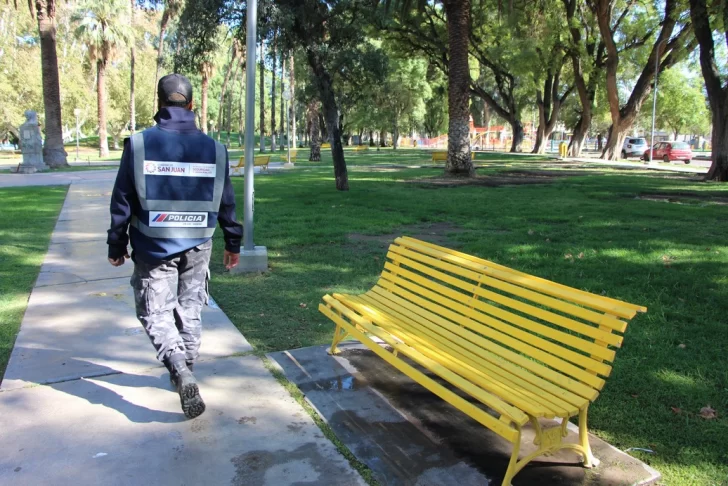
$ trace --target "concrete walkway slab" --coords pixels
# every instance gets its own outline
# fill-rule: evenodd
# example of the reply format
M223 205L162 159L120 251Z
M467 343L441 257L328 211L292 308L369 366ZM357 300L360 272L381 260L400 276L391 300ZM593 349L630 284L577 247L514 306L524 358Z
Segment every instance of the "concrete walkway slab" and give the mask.
M127 277L63 285L40 287L34 289L11 357L0 390L14 389L34 384L50 383L118 372L134 372L160 366L147 336L135 316L133 294ZM219 308L206 307L203 311L203 336L200 359L206 360L251 352L252 348Z
M512 445L408 378L358 343L347 342L339 346L343 353L335 358L327 354L327 345L270 354L288 378L298 386L306 397L358 459L370 467L379 483L390 485L410 485L431 484L440 486L485 485L500 485L512 451ZM538 458L516 476L514 484L548 486L618 486L653 484L661 478L659 474L640 461L620 451L594 436L590 436L590 443L596 457L603 461L596 469L583 469L578 455L568 450ZM523 433L521 457L535 451L533 430L528 426ZM570 424L566 442L577 442L578 428ZM549 427L557 425L552 421L545 421L542 426Z
M196 420L186 421L180 410L178 397L170 388L166 372L158 369L140 374L122 374L102 378L71 381L53 385L0 393L0 483L17 486L56 485L211 485L270 486L335 484L345 486L359 486L365 484L308 416L254 356L203 362L195 369L208 410Z
M133 294L128 280L134 265L130 263L116 269L107 263L105 238L112 178L71 185L47 255L29 302L0 390L0 484L27 485L178 485L191 484L269 486L333 484L363 486L363 480L264 366L259 358L248 354L253 349L216 304L204 308L201 358L194 369L208 410L191 422L182 415L178 395L171 390L166 369L155 359L155 351L135 316Z

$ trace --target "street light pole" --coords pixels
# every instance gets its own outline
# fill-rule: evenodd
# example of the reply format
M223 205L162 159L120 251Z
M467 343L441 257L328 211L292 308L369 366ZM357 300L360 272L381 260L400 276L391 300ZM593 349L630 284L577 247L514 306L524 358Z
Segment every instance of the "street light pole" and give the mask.
M656 104L658 88L659 63L660 59L660 46L664 43L668 41L668 39L665 39L659 43L656 48L656 52L654 82L654 93L653 100L652 121L651 138L649 150L650 157L648 158L652 161L654 157L654 134L655 130L656 108Z
M254 134L256 62L255 58L257 34L257 0L247 0L247 54L253 58L248 60L246 67L246 113L244 187L244 206L243 210L244 220L244 230L243 245L239 265L233 269L234 273L251 272L263 272L268 270L267 251L265 247L254 245L254 148L255 141Z
M77 162L79 159L79 131L80 133L79 125L79 121L80 109L76 108L75 110L74 108L74 113L76 121L76 156L75 161Z

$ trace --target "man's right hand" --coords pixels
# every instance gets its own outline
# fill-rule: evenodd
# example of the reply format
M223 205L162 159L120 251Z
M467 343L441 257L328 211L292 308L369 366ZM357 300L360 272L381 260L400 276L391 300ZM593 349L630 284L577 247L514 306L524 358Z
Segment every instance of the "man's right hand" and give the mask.
M127 252L123 257L116 259L108 258L109 263L114 267L118 267L124 264L126 259L127 259L131 258Z

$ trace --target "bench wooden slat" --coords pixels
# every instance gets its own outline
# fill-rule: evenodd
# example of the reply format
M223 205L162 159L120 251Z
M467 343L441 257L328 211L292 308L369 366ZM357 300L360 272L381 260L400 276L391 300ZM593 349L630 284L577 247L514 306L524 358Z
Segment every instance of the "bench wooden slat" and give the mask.
M534 336L527 333L519 333L517 338L497 329L497 320L490 318L481 318L473 313L469 313L467 308L449 299L442 297L415 284L403 285L386 280L382 280L377 284L390 291L414 301L418 304L452 321L465 326L482 335L529 357L537 360L593 388L600 390L604 384L604 380L584 368L588 363L593 366L596 361L584 355L573 356L567 349ZM583 356L583 363L576 364L569 360L577 360ZM411 290L424 297L432 300L426 300L406 290Z
M361 303L356 310L364 315L382 322L388 331L395 327L400 327L410 333L402 337L406 343L408 338L425 347L434 343L446 359L440 362L447 366L450 361L458 365L450 369L468 378L459 370L464 369L476 376L480 386L501 396L508 402L534 416L550 418L565 417L578 413L578 408L553 395L533 386L513 375L504 378L502 372L496 367L435 331L421 338L421 326L396 310L394 302L377 299L376 295L365 294L357 297L347 295L344 303L353 302Z
M438 313L442 308L436 304L432 303L416 296L399 287L392 285L390 289L381 287L385 291L403 297L416 305L411 309L414 314L429 320L456 333L483 348L564 388L582 397L592 400L598 396L598 390L553 368L515 352L491 340L484 338L485 334L480 332L479 327L486 327L464 318L455 320L465 321L475 327L478 331L472 331L468 325L460 326L461 322L455 324ZM455 329L467 329L467 333L460 333ZM590 377L599 380L595 376Z
M408 242L418 243L432 248L439 249L453 255L484 265L488 265L513 274L529 278L535 281L546 283L552 288L564 291L564 295L579 295L588 298L596 298L606 303L632 310L636 312L643 313L647 311L646 307L629 303L615 299L606 296L598 295L534 276L475 256L453 250L409 237L403 236L401 239ZM552 294L557 297L560 294Z
M495 288L511 294L591 322L600 325L604 325L620 332L626 331L626 323L611 316L601 314L591 310L521 287L488 275L494 272L476 265L462 266L451 262L452 258L445 259L442 255L438 258L403 247L392 245L389 251L408 257L413 260L422 262L445 271L456 274L487 286Z
M607 344L619 347L623 341L623 336L612 333L610 329L603 330L585 323L574 320L488 290L444 273L422 264L396 254L389 254L388 258L397 264L405 265L447 284L464 290L478 297L490 300L571 331ZM481 302L483 311L496 316L516 315L506 310L493 306L480 301L473 302Z
M384 271L378 285L386 287L385 281L406 289L420 296L424 297L460 314L465 317L476 321L496 331L517 339L516 343L507 344L525 355L530 347L519 348L519 341L525 344L547 352L572 363L572 364L607 377L611 371L611 367L600 360L592 358L586 354L579 353L565 347L559 343L550 341L482 313L475 309L450 298L448 290L443 288L441 293L429 290L437 284L430 284L430 288L423 287L422 284L428 284L427 280L421 277L414 276L415 281L406 280ZM455 292L454 293L461 296L463 295Z
M473 268L505 281L555 297L569 300L602 312L629 319L633 318L637 312L645 312L646 308L607 298L569 287L514 270L492 262L434 245L405 237L396 239L395 243L465 267Z
M497 412L508 417L511 422L522 425L529 421L528 416L521 411L504 402L495 396L476 387L443 366L426 357L413 348L401 342L395 340L384 330L370 322L366 321L336 300L330 296L325 296L324 300L329 306L348 318L358 326L367 332L379 338L396 350L469 394ZM504 437L512 441L517 437L516 430L470 403L464 400L415 369L410 367L414 371L418 373L438 391L431 390L443 398L441 393L452 398L456 397L469 406L468 409L484 419L484 424ZM376 344L341 318L324 307L323 311L331 318L335 316L339 319L333 319L337 324L345 326L357 338L364 338L376 346ZM398 369L402 370L401 365L397 365ZM512 412L514 416L510 416L508 412ZM418 383L423 384L418 378ZM400 360L402 364L408 365ZM458 408L463 404L459 403Z
M376 287L364 295L369 299L377 302L387 308L390 302L397 304L407 313L407 317L401 317L415 324L420 324L426 327L431 331L481 359L488 370L497 375L502 375L506 381L516 381L521 380L530 384L523 387L531 389L541 396L553 396L556 404L560 407L571 410L583 407L588 401L587 399L528 371L514 364L471 341L470 338L475 334L465 328L449 323L443 327L435 323L426 312L418 312L418 308L410 302L379 287ZM417 321L413 320L416 315Z
M421 285L427 285L429 289L441 294L472 308L499 319L507 324L496 326L500 330L514 336L525 334L530 335L525 329L596 357L600 360L613 361L616 352L603 346L574 335L555 329L497 307L427 279L422 276L388 262L384 264L386 269L400 277L404 277ZM599 374L606 376L611 368L591 367L592 371L603 371ZM581 359L569 360L579 365ZM469 312L465 314L474 317L473 313ZM583 358L585 354L578 354Z

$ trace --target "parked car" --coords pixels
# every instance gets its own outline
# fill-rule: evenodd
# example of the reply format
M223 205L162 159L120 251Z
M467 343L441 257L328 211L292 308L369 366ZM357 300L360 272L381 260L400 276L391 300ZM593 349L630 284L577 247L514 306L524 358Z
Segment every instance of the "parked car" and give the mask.
M621 153L622 158L625 159L629 157L641 157L646 149L648 149L648 145L645 138L626 138L624 142L623 147Z
M663 159L663 161L668 162L676 160L680 160L687 164L691 162L693 155L691 148L686 142L668 141L666 142L659 142L655 144L651 150L646 150L642 156L641 159L646 161Z

